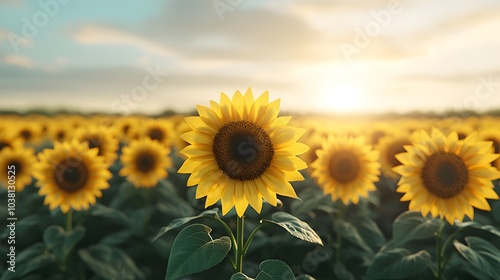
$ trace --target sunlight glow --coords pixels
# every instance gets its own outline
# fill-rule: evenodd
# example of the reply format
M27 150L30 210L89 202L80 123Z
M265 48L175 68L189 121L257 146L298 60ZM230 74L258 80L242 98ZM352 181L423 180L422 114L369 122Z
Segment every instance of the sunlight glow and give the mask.
M342 81L334 84L326 85L323 90L320 91L320 95L318 99L318 104L322 110L333 112L341 112L341 113L357 111L361 110L362 101L364 94L363 90L357 83L349 81Z

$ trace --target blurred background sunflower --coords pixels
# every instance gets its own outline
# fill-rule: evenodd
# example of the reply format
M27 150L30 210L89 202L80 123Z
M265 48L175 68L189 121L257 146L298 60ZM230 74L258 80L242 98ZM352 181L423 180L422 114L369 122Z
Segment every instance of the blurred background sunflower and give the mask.
M371 145L365 143L365 138L361 136L356 137L340 136L334 136L330 135L322 144L322 148L316 151L318 158L310 165L313 169L312 175L317 181L325 195L331 195L332 201L341 200L343 204L353 203L358 204L360 196L367 198L370 191L376 190L374 183L379 180L378 176L380 173L379 152L371 149Z

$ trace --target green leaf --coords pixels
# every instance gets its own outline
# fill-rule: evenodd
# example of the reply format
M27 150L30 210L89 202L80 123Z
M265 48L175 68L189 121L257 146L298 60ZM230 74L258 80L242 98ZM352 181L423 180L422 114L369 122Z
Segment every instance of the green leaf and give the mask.
M356 227L353 225L345 221L341 220L336 220L334 224L334 228L335 232L341 236L341 237L358 246L362 249L369 253L373 254L372 250L361 237Z
M20 279L24 279L24 275L25 276L39 269L55 263L55 259L54 255L50 254L44 254L35 257L28 261L21 264L16 265L15 273L10 273L12 272L7 271L3 274L1 280Z
M384 235L376 223L371 218L362 216L354 224L358 230L361 237L370 248L375 252L376 252L386 243L386 239Z
M171 217L183 217L193 215L195 212L192 206L178 195L172 183L168 180L160 180L156 189L158 193L160 199L157 203L157 208L164 214Z
M85 228L81 227L78 227L67 233L61 226L52 225L46 229L43 235L43 239L45 244L54 254L60 261L64 261L72 248L82 239L85 233Z
M463 228L464 231L469 230L468 232L481 231L486 233L495 235L496 237L500 237L500 231L498 230L494 227L490 225L482 225L474 221L469 221L467 222L456 222L456 224L459 228Z
M155 241L164 234L171 230L179 227L184 225L189 222L197 219L206 217L216 219L218 218L218 214L219 210L218 208L214 208L214 209L207 210L203 212L196 216L181 218L176 219L171 222L168 226L164 227L159 231L158 235L154 238L153 242Z
M336 279L343 280L354 280L354 276L349 272L343 263L336 261L333 267L336 278Z
M423 250L413 254L409 251L403 248L396 248L391 250L380 252L376 254L371 265L366 272L366 279L401 279L415 276L425 271L432 263L431 255L427 251Z
M178 234L173 243L168 263L167 271L165 279L172 280L176 279L180 277L200 272L208 269L216 265L222 261L229 251L231 247L231 242L230 238L226 236L213 240L210 234L212 229L207 226L200 224L194 224L185 228Z
M416 240L421 240L430 238L434 237L435 232L436 232L442 227L443 221L439 219L430 219L423 217L420 212L406 211L396 218L393 225L393 239L396 244L401 245L409 241Z
M322 195L320 191L316 190L316 188L308 188L301 192L299 196L302 200L294 200L291 204L290 211L292 215L298 216L302 214L306 214L314 210L318 209L322 206L327 207L323 209L329 213L334 212L334 208L331 205L331 199L327 196Z
M141 271L137 268L133 260L124 252L122 250L105 245L100 244L92 246L88 249L82 249L78 251L79 256L95 274L105 279L145 279L145 277Z
M453 241L453 243L458 252L472 265L477 269L491 277L493 279L500 279L500 268L498 262L498 255L491 255L490 251L498 254L498 249L489 248L485 250L488 246L492 248L492 245L485 241L479 238L469 237L466 240L470 247L467 246L461 243L456 240Z
M296 276L296 280L314 280L316 279L310 276L311 275L303 274L305 275L301 275L297 277Z
M230 279L231 280L253 280L255 279L251 278L240 272L233 274Z
M260 271L255 280L295 280L294 274L290 268L285 262L278 260L266 260L259 264Z
M283 228L287 231L293 236L302 240L312 243L318 244L322 246L324 245L321 239L317 234L308 224L289 214L284 212L276 212L271 216L272 220L262 220L261 223L268 223L275 224Z
M102 217L108 220L116 222L122 224L128 225L130 224L130 220L125 214L118 210L113 208L107 207L101 204L96 204L91 207L90 206L89 214L92 216Z

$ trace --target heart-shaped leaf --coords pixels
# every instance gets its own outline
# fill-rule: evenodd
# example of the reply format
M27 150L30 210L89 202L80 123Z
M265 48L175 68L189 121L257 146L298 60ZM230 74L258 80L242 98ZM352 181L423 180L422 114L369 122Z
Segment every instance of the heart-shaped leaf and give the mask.
M90 207L89 213L91 216L95 216L104 218L110 221L126 225L130 224L130 220L125 214L118 210L113 208L107 207L101 204L98 204L98 203Z
M284 261L277 260L271 259L273 260L266 260L260 263L259 267L261 271L260 271L255 280L281 280L285 279L290 280L295 280L294 274L288 265Z
M240 272L233 274L230 279L231 280L253 280L255 279L251 278Z
M203 212L196 216L181 218L175 219L167 226L162 228L154 239L153 242L155 241L164 234L171 230L179 227L194 220L206 217L211 218L217 219L218 217L218 213L219 209L218 208L214 208L214 209L207 210Z
M423 250L413 254L409 251L403 248L396 248L391 250L380 252L376 254L372 263L366 273L366 279L401 279L415 276L425 271L432 263L431 255L427 251Z
M393 225L393 239L395 243L401 245L409 241L416 240L421 240L430 238L434 237L435 232L437 232L442 226L443 221L439 219L429 219L422 216L420 212L410 211L406 211L396 218Z
M229 251L231 247L231 242L230 238L226 236L213 240L210 234L211 228L201 224L194 224L185 228L178 234L173 243L168 262L167 272L165 279L173 280L183 276L200 272L208 269L216 265L222 261Z
M322 246L324 245L321 239L318 235L308 224L289 214L284 212L276 212L271 216L272 220L262 220L261 223L266 223L275 224L283 228L287 231L293 236L302 240L312 243L318 244Z
M85 228L81 227L78 227L67 233L61 226L52 225L46 229L43 235L43 239L45 244L54 254L59 260L64 261L72 248L82 239L85 233Z

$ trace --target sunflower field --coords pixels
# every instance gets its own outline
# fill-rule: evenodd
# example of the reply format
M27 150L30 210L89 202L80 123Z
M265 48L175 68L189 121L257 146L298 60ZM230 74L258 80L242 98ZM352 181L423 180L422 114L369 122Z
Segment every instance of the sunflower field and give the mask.
M0 218L5 224L0 232L1 280L14 279L196 279L267 280L288 279L500 279L500 209L498 180L500 176L500 118L485 115L472 117L333 118L316 116L289 116L280 114L280 100L270 100L267 92L255 95L249 90L231 95L221 94L218 101L200 101L196 114L153 117L140 115L0 114Z

